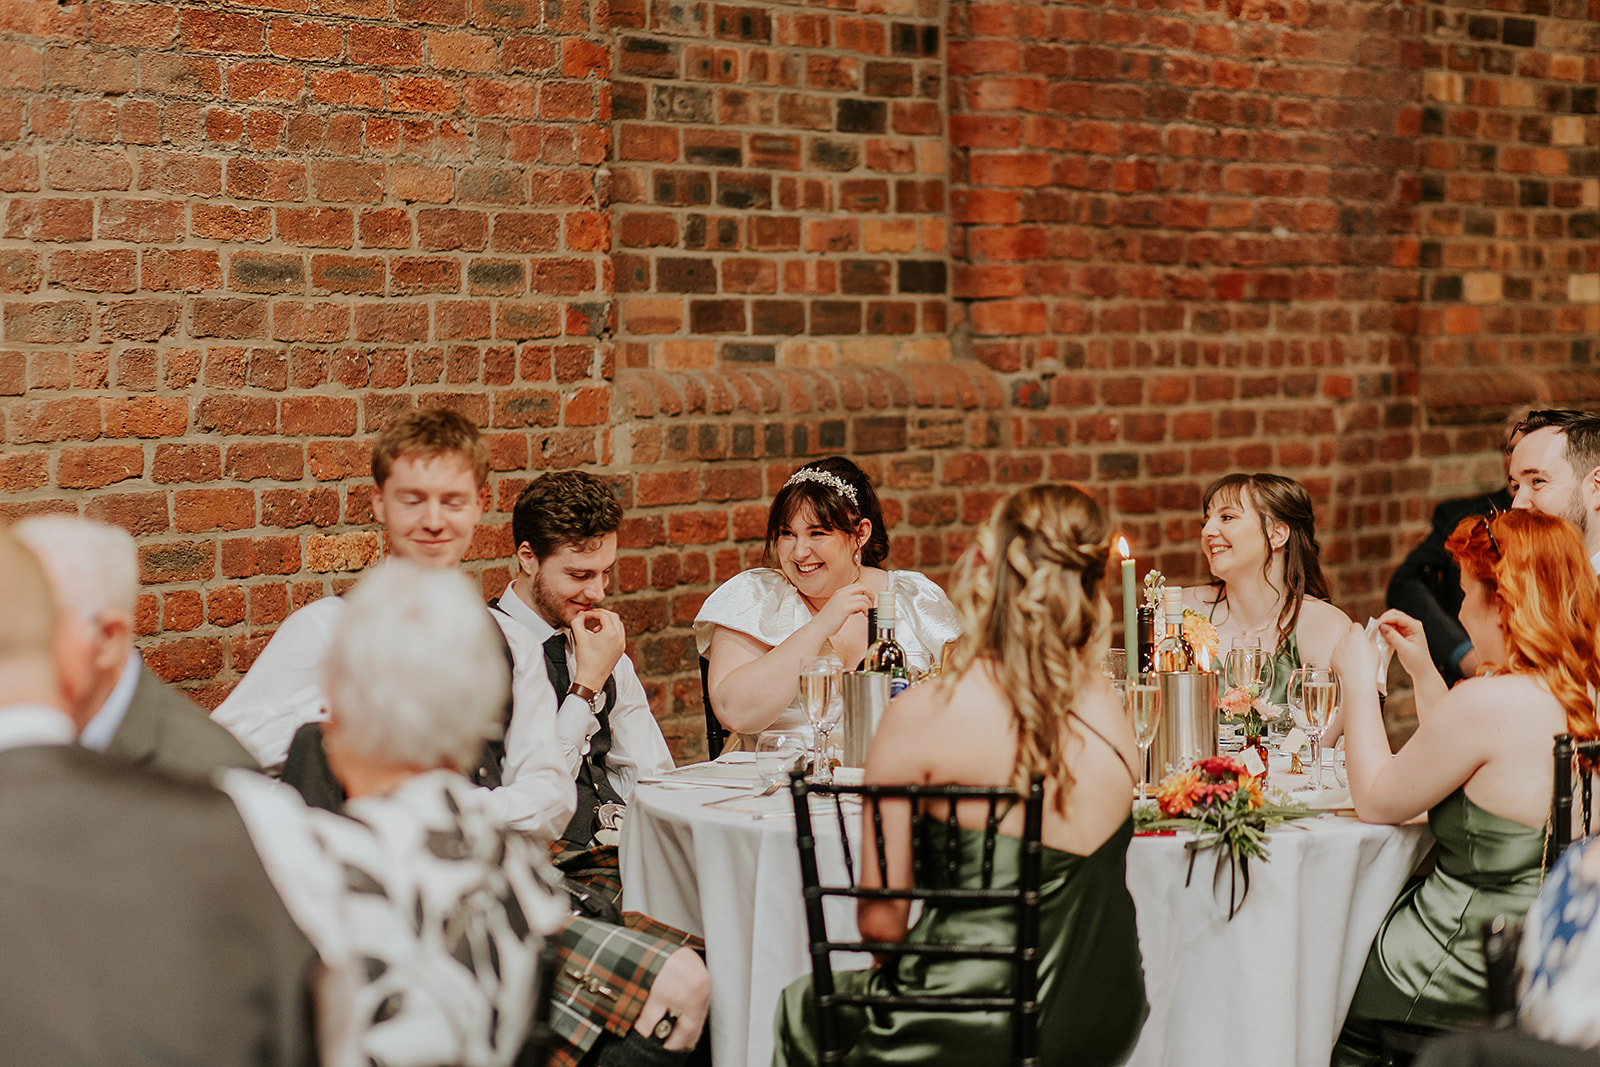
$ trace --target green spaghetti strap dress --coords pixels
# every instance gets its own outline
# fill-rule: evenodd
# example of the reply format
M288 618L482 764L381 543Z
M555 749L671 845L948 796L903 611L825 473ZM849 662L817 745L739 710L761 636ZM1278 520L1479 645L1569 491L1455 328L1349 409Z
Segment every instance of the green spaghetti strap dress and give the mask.
M1090 856L1044 848L1040 923L1041 929L1039 1046L1050 1062L1085 1067L1110 1067L1128 1059L1148 1011L1132 900L1125 885L1126 855L1133 829L1131 818ZM848 1006L841 1010L842 1029L854 1039L846 1064L963 1066L1005 1061L1011 1048L1009 1018L999 1013L936 1014L911 1011L868 1011ZM927 907L907 938L912 942L1008 945L1015 941L1015 911L1010 905L959 906L945 903ZM1009 963L983 960L933 961L911 956L897 962L900 991L910 994L977 992L1009 987ZM775 1067L818 1063L810 976L789 985L780 1000L776 1022ZM978 885L981 878L983 833L964 829L959 836L958 884ZM994 885L1015 884L1020 870L1020 841L1001 835L994 855ZM836 973L839 990L886 990L881 970ZM936 823L937 832L921 834L927 871L944 871L944 824Z
M1538 894L1545 831L1491 813L1473 803L1460 787L1429 811L1429 825L1439 845L1435 870L1404 888L1383 922L1368 955L1345 1025L1331 1058L1334 1067L1352 1067L1379 1062L1378 1034L1384 1022L1445 1029L1481 1020L1485 1014L1486 968L1481 945L1481 924L1500 915L1520 920Z

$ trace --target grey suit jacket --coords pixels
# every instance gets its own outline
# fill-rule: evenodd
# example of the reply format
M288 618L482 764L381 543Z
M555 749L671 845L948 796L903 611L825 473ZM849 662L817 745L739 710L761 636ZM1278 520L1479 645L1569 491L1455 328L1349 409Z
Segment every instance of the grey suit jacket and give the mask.
M291 919L265 873L238 812L226 796L209 787L152 774L74 745L39 745L0 752L0 1060L10 1067L293 1067L315 1062L307 983L316 956Z
M127 711L105 754L125 762L185 778L207 779L216 768L230 765L258 771L260 767L239 742L226 729L212 720L201 707L161 681L141 662L139 678Z

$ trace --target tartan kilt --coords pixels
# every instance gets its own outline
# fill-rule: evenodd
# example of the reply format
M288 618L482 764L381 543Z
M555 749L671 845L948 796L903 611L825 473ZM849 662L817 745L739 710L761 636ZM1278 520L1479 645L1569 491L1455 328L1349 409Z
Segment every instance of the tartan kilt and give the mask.
M552 1002L551 1027L561 1040L550 1051L549 1063L558 1067L576 1067L603 1032L625 1037L637 1018L660 971L672 953L684 946L646 933L581 917L573 917L557 938L559 953Z
M613 845L593 845L583 848L557 838L550 846L552 862L565 876L605 896L616 907L621 908L622 887L618 849ZM691 947L704 956L704 941L638 912L625 912L622 919L629 929L653 936L676 947Z

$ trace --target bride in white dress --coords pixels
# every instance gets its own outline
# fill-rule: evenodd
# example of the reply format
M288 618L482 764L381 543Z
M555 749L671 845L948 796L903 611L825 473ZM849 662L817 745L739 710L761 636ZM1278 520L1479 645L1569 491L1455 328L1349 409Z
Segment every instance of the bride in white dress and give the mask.
M798 700L798 676L804 660L831 656L851 670L864 659L867 648L866 612L884 590L895 593L896 638L912 661L938 662L946 644L959 634L959 622L949 599L930 579L916 571L882 569L888 555L888 539L878 498L865 474L850 459L832 457L809 463L797 470L775 497L768 518L766 557L771 566L744 571L723 584L704 602L694 624L698 650L710 662L706 678L717 718L733 732L728 749L753 749L755 736L768 728L807 727L807 720Z

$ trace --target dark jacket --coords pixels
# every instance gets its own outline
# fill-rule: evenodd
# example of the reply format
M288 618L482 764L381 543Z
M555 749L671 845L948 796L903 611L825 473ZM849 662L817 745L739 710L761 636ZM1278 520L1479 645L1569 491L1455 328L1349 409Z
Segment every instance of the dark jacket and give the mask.
M1457 618L1463 597L1459 584L1459 569L1445 549L1445 542L1463 518L1488 514L1493 509L1505 510L1511 507L1511 496L1504 488L1494 493L1444 501L1435 509L1429 534L1398 566L1387 588L1387 604L1419 620L1426 634L1431 658L1449 686L1462 678L1458 661L1471 642Z
M212 720L201 707L158 679L141 661L140 674L128 710L105 753L121 761L186 778L207 779L214 770L227 765L259 771L259 765L229 731Z

